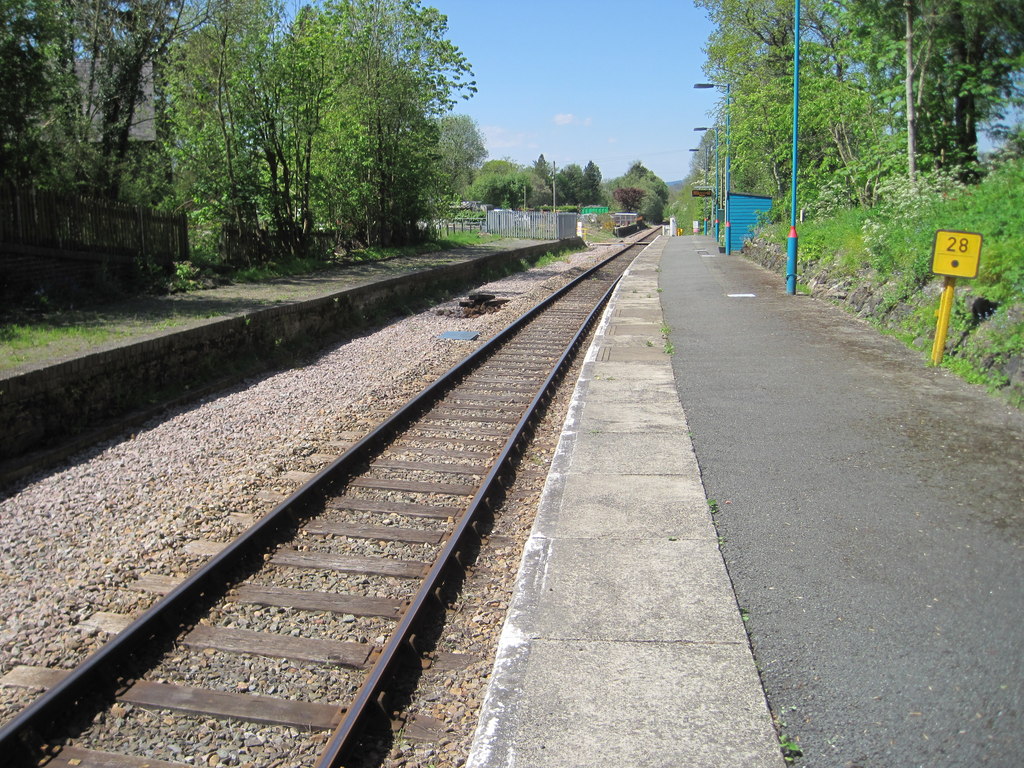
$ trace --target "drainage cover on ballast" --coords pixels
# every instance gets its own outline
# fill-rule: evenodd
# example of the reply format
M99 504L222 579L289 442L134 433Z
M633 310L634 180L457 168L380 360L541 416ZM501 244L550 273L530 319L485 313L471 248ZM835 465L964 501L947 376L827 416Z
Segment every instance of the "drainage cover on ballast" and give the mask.
M479 338L479 332L469 331L450 331L440 334L439 338L443 339L472 341Z

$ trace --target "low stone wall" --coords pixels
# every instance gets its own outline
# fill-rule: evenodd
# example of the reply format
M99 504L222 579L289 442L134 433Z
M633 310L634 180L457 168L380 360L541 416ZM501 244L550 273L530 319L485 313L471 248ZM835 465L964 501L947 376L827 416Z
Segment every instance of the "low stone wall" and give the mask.
M969 284L961 283L958 287L955 311L960 311L968 320L966 330L949 334L944 354L948 357L958 357L970 361L977 369L987 372L993 381L992 387L1019 407L1024 403L1024 354L1021 350L1007 347L1007 339L1018 338L1024 325L1024 304L1019 303L1000 308L998 312L975 312ZM906 335L908 318L936 308L942 286L939 278L932 280L911 297L894 302L888 283L876 280L869 272L852 277L833 274L823 267L812 263L801 265L800 282L808 287L813 296L843 303L856 314L894 332ZM746 242L742 252L743 256L778 274L785 273L786 254L783 247L760 238ZM930 353L933 336L911 339L911 346L926 353Z
M627 237L640 231L647 226L641 222L638 222L633 224L615 227L613 231L616 237Z
M497 252L481 258L407 274L312 300L258 309L244 315L215 320L201 326L99 352L48 367L0 379L0 461L14 459L94 428L97 424L210 385L214 381L249 374L272 365L282 351L299 348L310 352L387 314L394 308L444 291L452 293L488 279L519 260L535 260L553 249L551 242L526 248ZM561 241L560 247L585 247L580 239Z

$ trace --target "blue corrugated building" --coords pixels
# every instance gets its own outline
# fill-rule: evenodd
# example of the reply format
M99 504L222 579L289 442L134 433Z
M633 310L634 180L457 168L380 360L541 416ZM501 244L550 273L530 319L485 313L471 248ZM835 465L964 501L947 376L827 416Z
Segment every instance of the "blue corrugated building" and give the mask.
M726 244L726 252L736 251L741 249L745 240L750 238L754 229L760 220L760 215L770 210L772 205L772 198L764 196L730 192L729 198L730 226L728 230L730 242Z

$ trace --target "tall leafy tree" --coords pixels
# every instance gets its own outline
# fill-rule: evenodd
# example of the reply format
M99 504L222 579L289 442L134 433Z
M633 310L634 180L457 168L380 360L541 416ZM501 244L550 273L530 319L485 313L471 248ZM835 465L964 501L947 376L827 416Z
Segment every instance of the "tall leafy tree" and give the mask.
M279 10L268 0L233 0L216 4L207 23L177 49L169 80L173 140L170 144L178 171L178 197L187 199L202 232L210 224L228 224L237 229L257 229L261 221L269 219L269 212L261 199L264 155L257 140L259 116L252 110L253 90L263 85L256 66L272 53L272 42L280 21Z
M75 71L80 85L82 110L78 126L77 144L81 179L91 192L114 198L121 197L125 188L140 169L139 154L157 150L153 110L158 101L156 92L163 82L162 69L171 47L203 20L204 8L191 6L184 0L96 0L88 3L73 3ZM142 121L151 122L148 132L140 136L136 133Z
M335 0L303 9L289 20L276 0L220 0L212 7L210 19L178 48L170 84L174 134L173 146L183 193L193 200L196 219L231 225L236 231L270 232L274 241L298 253L319 223L340 231L345 239L377 244L405 243L419 234L418 225L450 190L450 176L444 171L441 121L461 94L473 93L468 62L445 37L445 17L413 0ZM479 150L471 148L470 163L478 162Z
M638 161L632 164L625 175L608 183L613 192L613 197L623 206L629 203L627 210L640 213L649 221L658 222L662 221L666 204L669 198L668 186L655 174ZM633 191L638 190L642 193L638 202ZM622 189L628 190L624 197L616 191Z
M978 131L984 123L1004 117L1007 107L1018 101L1022 95L1020 76L1024 59L1024 10L1019 3L1002 0L850 0L848 11L856 38L861 42L860 56L874 84L903 119L897 127L906 132L908 149L915 165L920 158L925 167L954 168L965 180L973 176L978 154ZM903 88L894 94L892 82L898 79Z
M598 166L593 161L589 161L583 171L583 180L580 192L580 202L593 204L602 202L604 198L601 185L602 179L602 175Z
M577 164L570 164L559 170L556 175L557 199L559 205L579 205L583 200L584 178L584 170Z
M450 193L459 195L468 188L487 156L484 139L475 121L470 116L450 114L440 118L438 147L442 176Z
M76 88L70 70L70 19L65 12L65 7L50 0L6 0L0 7L0 103L0 176L16 182L36 181L49 176L57 162L59 147L63 139L60 129L67 126L62 119L62 105L73 100Z
M613 197L625 212L640 212L644 199L646 195L645 190L635 187L618 187L613 190Z
M967 181L976 173L978 126L999 119L1020 96L1022 57L1024 50L1024 6L1004 0L804 0L801 23L800 199L820 209L853 204L873 205L885 180L900 175L913 176L917 168L951 170ZM793 6L788 0L697 0L717 25L708 42L706 72L713 81L730 84L734 102L729 107L732 126L733 189L776 196L778 215L788 208Z
M407 242L418 235L417 222L427 217L437 197L439 168L436 161L439 138L437 119L451 110L458 95L474 91L469 64L458 48L446 40L447 19L433 8L423 8L417 0L336 0L325 5L325 16L336 31L336 59L338 63L338 99L334 105L329 140L337 162L325 169L326 176L334 176L346 191L336 212L367 242L386 244Z
M469 190L468 195L474 200L505 209L524 207L531 194L531 187L535 182L532 172L509 160L490 160L484 163Z

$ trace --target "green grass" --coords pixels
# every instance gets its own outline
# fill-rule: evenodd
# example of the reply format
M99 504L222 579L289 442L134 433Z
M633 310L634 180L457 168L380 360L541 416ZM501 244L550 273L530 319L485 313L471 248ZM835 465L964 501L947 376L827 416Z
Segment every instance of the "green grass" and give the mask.
M216 264L214 259L205 259L197 255L193 262L183 262L177 266L173 289L181 291L198 290L201 286L198 278L216 273L232 281L246 283L258 283L280 278L312 274L330 267L336 263L319 256L278 259L261 265L231 270L227 270ZM399 257L416 256L489 243L500 240L500 236L468 232L457 232L445 237L414 245L399 247L374 247L350 251L340 260L344 263L369 263Z
M75 348L92 346L115 338L120 335L110 329L86 326L53 326L45 324L25 323L13 323L0 326L0 370L12 368L28 360L26 351L47 348L57 345Z
M887 200L874 209L857 208L839 212L831 217L799 224L799 257L802 269L813 262L839 276L851 276L870 269L881 279L890 282L899 294L909 295L931 280L932 249L936 230L954 230L981 233L984 239L979 277L969 282L973 293L999 303L1023 300L1024 294L1024 229L1020 225L1020 212L1024 207L1024 160L1017 159L995 168L982 183L968 187L926 185L915 191L904 181L893 184ZM779 224L771 228L769 236L784 249L789 225Z

